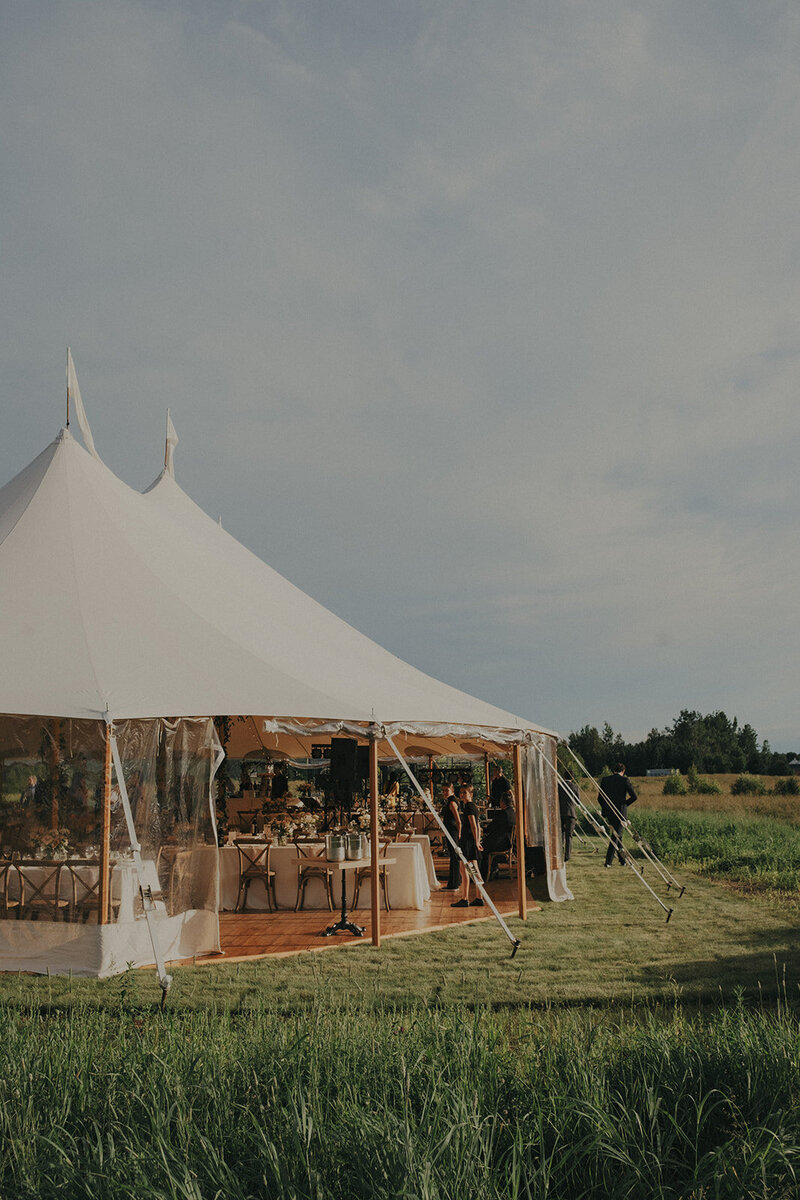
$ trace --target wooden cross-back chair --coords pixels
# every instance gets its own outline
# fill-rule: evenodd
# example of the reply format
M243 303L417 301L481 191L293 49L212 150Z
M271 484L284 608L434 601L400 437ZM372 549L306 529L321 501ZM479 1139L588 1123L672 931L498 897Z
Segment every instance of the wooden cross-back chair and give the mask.
M236 818L239 824L240 830L244 833L250 833L258 818L261 814L261 809L255 809L251 810L240 810Z
M386 910L390 911L391 907L389 901L387 883L387 864L379 861L386 858L388 849L392 842L392 838L383 838L380 843L378 867L379 875L379 882L383 897ZM372 865L355 869L355 875L352 908L356 908L362 884L371 878L372 872Z
M19 915L24 918L37 919L42 916L54 921L66 918L69 914L71 900L69 895L64 896L61 884L62 876L65 864L63 860L28 860L20 859L14 863L19 879Z
M268 909L272 911L278 908L275 892L275 872L270 867L271 842L255 839L235 839L239 860L239 887L235 912L242 911L246 904L251 884L256 881L263 882L267 897Z
M16 864L7 859L3 859L0 863L0 916L7 919L12 913L19 918L20 904L20 884L16 872ZM11 895L9 886L10 876L13 871L16 884L16 895Z
M294 843L297 854L297 864L298 873L295 912L304 907L305 889L308 883L315 878L322 881L324 887L329 910L333 911L334 907L333 896L333 882L334 868L330 867L325 861L319 861L325 859L325 845L318 849L312 849L311 844L297 839Z
M510 846L503 850L488 851L487 872L487 881L490 880L500 864L507 865L509 877L513 877L516 864L516 831L512 829Z
M100 870L97 861L75 860L68 860L64 865L62 874L66 876L64 881L70 892L70 917L77 917L85 923L94 912L99 920L100 906Z

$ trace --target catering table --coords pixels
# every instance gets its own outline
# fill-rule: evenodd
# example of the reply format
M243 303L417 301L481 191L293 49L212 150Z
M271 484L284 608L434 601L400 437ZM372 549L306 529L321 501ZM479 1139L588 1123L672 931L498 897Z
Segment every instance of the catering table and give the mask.
M387 889L391 908L421 909L431 896L430 876L423 845L417 838L413 842L392 843L387 852L393 861L387 864ZM294 909L297 897L298 861L297 848L292 844L283 846L272 844L269 868L275 872L275 893L279 909ZM233 845L219 848L220 889L220 908L224 911L234 911L238 895L239 861L237 848ZM322 880L311 879L305 889L304 908L329 908ZM262 911L268 908L266 889L258 880L248 887L247 910ZM201 890L203 885L197 877L213 870L213 862L208 856L207 847L193 852L197 858L192 867ZM323 847L321 842L312 847L316 849Z
M306 860L327 868L334 868L339 870L341 881L341 907L340 918L324 930L323 936L331 936L340 932L350 933L355 936L363 936L365 928L354 923L350 918L347 911L346 874L348 870L359 870L371 867L371 859L349 860L320 859ZM382 856L380 861L387 869L394 864L395 859Z

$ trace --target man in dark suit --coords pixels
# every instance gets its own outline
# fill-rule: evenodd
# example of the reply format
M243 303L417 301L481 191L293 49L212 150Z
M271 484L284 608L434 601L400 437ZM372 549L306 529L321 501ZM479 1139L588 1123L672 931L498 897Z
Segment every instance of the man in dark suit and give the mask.
M504 769L502 764L493 764L491 766L490 802L492 808L497 808L500 804L501 797L506 796L509 803L511 803L512 791L511 784L504 774Z
M598 799L602 816L613 832L607 851L605 866L612 867L615 854L622 866L625 862L622 849L621 831L623 823L627 818L627 806L636 801L637 796L630 781L625 774L625 764L617 763L613 774L606 775L601 781Z

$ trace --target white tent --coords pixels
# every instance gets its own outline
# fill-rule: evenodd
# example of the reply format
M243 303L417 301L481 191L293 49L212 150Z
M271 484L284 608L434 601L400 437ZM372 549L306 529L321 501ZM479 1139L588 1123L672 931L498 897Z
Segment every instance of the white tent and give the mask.
M274 572L201 511L166 472L145 495L130 489L65 431L0 492L0 712L122 718L185 715L270 713L277 716L402 722L412 725L462 725L514 730L535 728L527 721L441 683L385 651Z
M440 682L398 659L325 609L259 560L199 509L166 471L144 495L130 488L65 430L0 492L0 713L103 721L258 714L265 734L300 733L381 725L390 733L441 739L483 739L495 746L521 742L554 745L554 734Z

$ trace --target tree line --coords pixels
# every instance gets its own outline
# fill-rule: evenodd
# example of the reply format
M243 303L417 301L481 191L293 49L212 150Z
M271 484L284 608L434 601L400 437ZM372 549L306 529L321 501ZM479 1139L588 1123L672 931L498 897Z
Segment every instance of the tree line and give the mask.
M569 747L580 757L591 774L597 776L617 762L625 763L628 774L642 776L650 769L672 769L685 773L691 767L706 774L735 773L790 775L789 760L797 756L793 751L785 754L772 751L767 739L760 742L755 729L748 723L740 725L736 717L730 718L722 711L703 715L696 711L682 710L670 726L660 729L653 728L642 742L627 742L605 722L601 732L589 724L569 735Z

